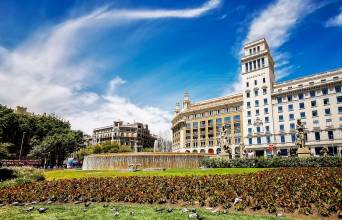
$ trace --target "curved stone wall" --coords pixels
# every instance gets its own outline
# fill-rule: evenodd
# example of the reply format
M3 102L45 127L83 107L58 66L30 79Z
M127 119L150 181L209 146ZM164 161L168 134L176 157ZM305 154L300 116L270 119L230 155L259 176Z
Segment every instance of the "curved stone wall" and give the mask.
M198 154L168 153L124 153L122 154L106 154L90 155L85 157L82 168L84 170L109 170L128 169L130 164L141 164L141 168L199 168L203 160L207 156Z

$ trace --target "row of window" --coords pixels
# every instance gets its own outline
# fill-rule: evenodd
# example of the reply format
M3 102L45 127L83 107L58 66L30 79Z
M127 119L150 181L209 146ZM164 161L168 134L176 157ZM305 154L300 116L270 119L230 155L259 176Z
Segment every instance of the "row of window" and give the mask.
M235 106L235 107L223 109L218 110L214 110L206 112L195 114L187 116L188 121L189 120L191 119L202 118L204 117L218 115L231 112L236 111L240 111L240 106Z
M265 61L263 57L262 58L251 61L247 63L245 63L245 67L247 73L248 72L259 69L265 67Z
M308 95L310 96L308 97L315 97L316 95L316 90L311 90L313 91L309 91ZM329 93L329 92L328 88L324 88L321 91L323 96L324 95L328 95ZM337 93L341 93L341 87L342 86L338 85L336 86L335 87L335 92ZM280 103L282 103L284 99L284 97L282 96L278 96L277 98L277 102ZM298 99L300 100L304 99L304 93L298 93ZM287 95L287 101L292 101L293 99L293 95Z
M260 89L256 88L254 90L254 95L256 98L259 94L259 90ZM267 94L267 88L263 88L262 90L262 94L265 95ZM249 98L251 97L250 91L247 91L246 93L246 97Z
M330 130L328 131L327 132L328 136L328 140L334 140L334 131ZM315 141L320 141L321 139L321 132L314 132ZM280 143L285 144L286 142L286 136L284 135L280 135ZM296 135L295 134L291 134L290 136L291 138L291 142L294 143L295 143L296 139ZM260 136L256 138L257 142L256 144L262 144L262 136L261 138ZM271 143L271 140L270 135L267 135L266 138L266 143L269 144ZM253 138L249 137L251 138L248 138L249 145L252 145L253 143ZM307 135L305 135L305 138L307 142Z
M340 77L336 76L332 78L333 81L337 81L339 78ZM319 82L322 83L326 83L327 81L327 79L323 79ZM312 81L310 82L309 83L310 87L311 86L315 84L315 83L316 82ZM294 87L290 86L286 89L290 90ZM298 87L303 87L303 84L298 84ZM282 91L282 88L279 88L278 90L279 92ZM319 83L318 81L317 83Z
M230 116L228 116L223 119L224 118L217 118L216 120L216 124L221 125L223 120L225 124L230 124L230 123L233 118L234 123L241 120L240 115L236 115L232 117ZM194 128L198 128L199 124L202 127L206 126L207 123L209 126L213 126L214 124L214 120L212 119L210 119L206 121L196 122L192 122L192 127ZM189 130L191 127L191 123L187 123L186 126Z
M254 85L257 86L258 84L258 82L256 78L254 81ZM265 85L266 82L266 78L263 78L262 80ZM246 87L249 87L249 82L246 82Z

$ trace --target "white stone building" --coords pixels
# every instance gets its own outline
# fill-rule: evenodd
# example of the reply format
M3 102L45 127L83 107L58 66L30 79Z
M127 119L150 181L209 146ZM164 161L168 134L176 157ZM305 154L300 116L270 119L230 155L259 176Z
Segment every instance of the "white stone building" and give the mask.
M242 129L243 129L241 141L247 149L255 151L256 156L267 156L269 145L271 145L285 157L291 147L295 148L296 135L295 137L297 119L299 119L304 123L306 130L306 145L308 145L314 155L318 155L323 146L327 146L331 155L341 155L342 147L342 94L341 90L342 82L342 68L317 74L310 76L279 83L276 82L276 74L274 70L274 63L269 48L265 39L255 41L245 44L243 57L241 58L242 90L240 94L242 98L241 106L242 112ZM177 151L184 152L195 147L192 141L187 142L185 138L187 130L180 125L177 121L182 121L185 127L190 116L184 115L184 110L176 112L173 122L173 134L177 134L176 147ZM210 112L210 108L206 109L201 109L206 116L205 120L212 121L212 117L205 112ZM223 99L228 103L230 103L230 99ZM184 106L184 109L189 109L189 106ZM216 98L221 101L222 98ZM179 143L183 143L181 147ZM208 135L204 138L209 138ZM191 143L187 145L185 143Z

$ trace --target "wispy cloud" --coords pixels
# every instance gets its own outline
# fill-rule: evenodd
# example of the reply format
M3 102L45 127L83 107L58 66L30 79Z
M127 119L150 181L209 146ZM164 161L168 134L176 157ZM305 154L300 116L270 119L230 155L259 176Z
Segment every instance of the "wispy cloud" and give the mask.
M116 94L117 88L125 83L121 77L115 77L104 87L108 87L103 94L86 90L102 70L107 68L105 63L83 55L85 45L95 31L100 33L116 25L124 25L128 22L144 19L183 18L196 18L219 6L220 0L212 0L196 8L173 10L157 9L151 10L123 10L111 9L107 7L99 8L83 16L72 18L54 26L42 28L25 41L19 44L17 48L10 50L0 46L0 103L11 106L24 105L35 111L42 112L55 112L63 115L70 120L74 128L78 128L90 133L92 128L109 124L114 120L137 121L149 123L153 132L165 134L170 128L171 113L149 106L138 106L127 99Z
M340 8L340 13L337 15L331 18L326 22L326 26L329 27L338 26L342 26L342 8Z

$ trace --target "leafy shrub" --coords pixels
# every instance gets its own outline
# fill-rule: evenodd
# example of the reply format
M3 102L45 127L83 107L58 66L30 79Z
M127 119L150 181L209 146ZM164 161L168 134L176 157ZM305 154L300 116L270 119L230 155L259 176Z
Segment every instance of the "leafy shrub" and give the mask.
M0 168L0 181L3 181L8 179L12 179L16 177L14 174L14 170L7 168Z
M94 145L90 145L84 148L82 148L75 153L75 157L80 160L83 160L85 156L93 154L110 153L117 153L132 152L132 150L131 146L121 145L116 144L118 143L105 142L100 144Z
M34 168L26 167L13 167L11 168L4 168L0 169L0 178L2 175L2 170L8 170L4 172L8 172L13 174L10 178L4 179L4 181L0 181L0 189L3 188L13 187L16 186L34 182L36 181L40 181L45 180L45 178L42 171Z
M236 159L214 158L207 158L203 161L203 165L210 168L221 168L242 167L240 168L251 167L263 168L274 167L342 167L342 157L311 157L307 158L289 157L277 157L270 159L266 159L262 157L261 158L247 159L239 159L241 158Z
M199 204L203 206L221 206L243 211L247 206L253 210L264 209L271 213L281 210L288 212L293 212L297 211L309 214L316 210L323 216L328 216L341 210L342 195L341 188L342 168L300 168L286 168L272 169L256 173L240 175L185 176L168 177L164 176L135 176L127 177L71 179L35 182L30 184L0 190L0 203L24 202L37 201L43 202L52 199L61 202L86 201L101 202L160 203ZM239 203L233 204L237 197L241 199Z

